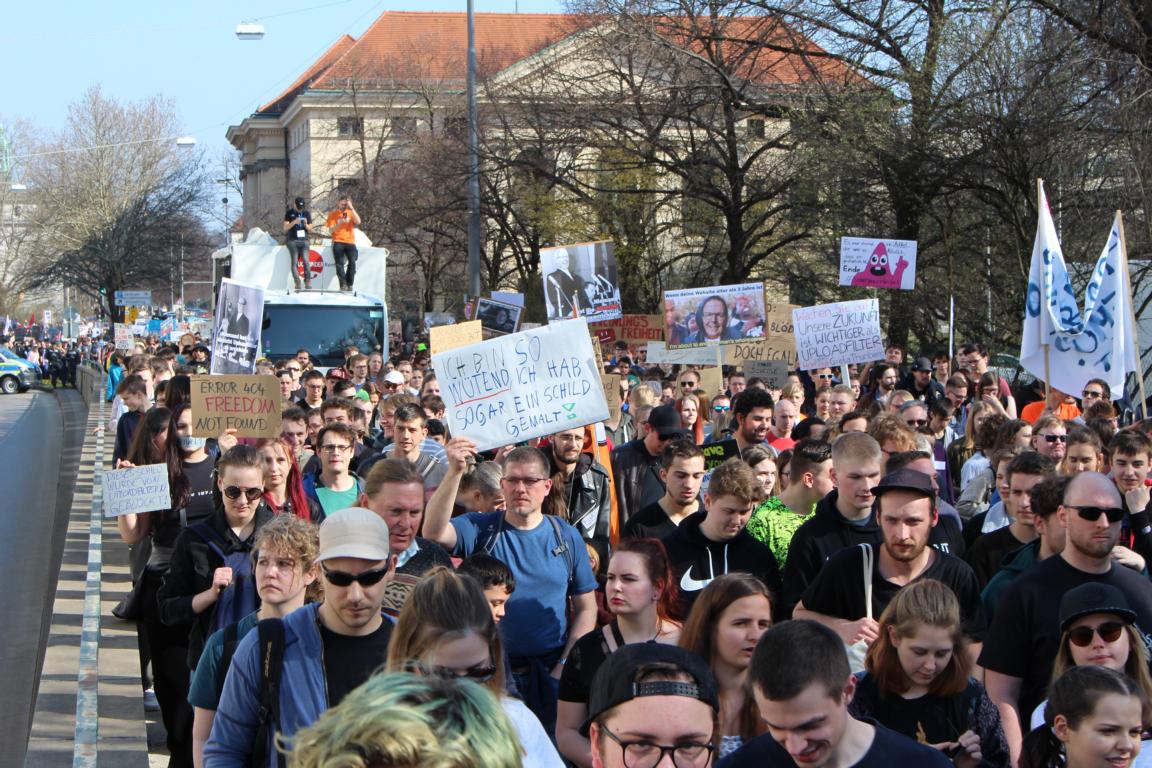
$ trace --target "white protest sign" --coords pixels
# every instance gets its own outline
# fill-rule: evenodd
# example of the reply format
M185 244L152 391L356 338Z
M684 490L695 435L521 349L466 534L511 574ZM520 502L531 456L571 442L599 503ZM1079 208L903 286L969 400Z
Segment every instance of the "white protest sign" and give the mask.
M664 341L648 341L647 346L647 354L646 359L648 363L659 364L716 365L718 361L717 350L713 347L706 347L702 346L668 349Z
M839 286L911 290L915 287L917 242L902 240L843 237L841 242Z
M805 370L882 360L885 352L880 330L878 299L866 299L800 308L793 311L795 337L800 369Z
M119 323L114 323L115 349L120 350L132 350L134 347L134 337L132 325Z
M170 509L172 505L167 464L162 463L105 472L102 477L104 517L109 518L126 514L147 512Z
M470 437L481 451L608 419L609 414L586 321L582 319L555 322L543 327L496 338L433 355L432 361L446 406L446 416L452 435Z

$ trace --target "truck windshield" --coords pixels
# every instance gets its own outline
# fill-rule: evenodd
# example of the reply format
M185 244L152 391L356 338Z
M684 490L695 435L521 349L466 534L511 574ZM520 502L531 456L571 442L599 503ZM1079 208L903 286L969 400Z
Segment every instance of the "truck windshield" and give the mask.
M356 345L363 354L378 350L386 352L384 344L384 313L380 307L331 307L308 305L266 305L264 307L264 321L261 344L264 357L276 360L294 356L301 347L309 351L315 364L321 367L341 366L345 363L344 350L348 345Z

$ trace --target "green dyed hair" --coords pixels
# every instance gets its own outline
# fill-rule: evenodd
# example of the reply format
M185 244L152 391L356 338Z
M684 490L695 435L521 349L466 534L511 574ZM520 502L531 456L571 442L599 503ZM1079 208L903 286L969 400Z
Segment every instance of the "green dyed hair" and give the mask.
M289 768L521 768L523 756L517 733L494 694L472 681L399 673L380 673L349 693L340 704L324 713L313 725L298 732L291 740L288 762Z

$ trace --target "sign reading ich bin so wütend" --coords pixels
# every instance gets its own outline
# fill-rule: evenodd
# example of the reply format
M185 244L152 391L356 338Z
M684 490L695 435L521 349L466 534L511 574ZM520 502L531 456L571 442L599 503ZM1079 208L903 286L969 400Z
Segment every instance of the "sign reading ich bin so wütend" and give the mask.
M481 451L605 420L609 414L585 319L552 322L547 326L496 338L433 355L432 362L446 407L446 415L452 435L471 437Z

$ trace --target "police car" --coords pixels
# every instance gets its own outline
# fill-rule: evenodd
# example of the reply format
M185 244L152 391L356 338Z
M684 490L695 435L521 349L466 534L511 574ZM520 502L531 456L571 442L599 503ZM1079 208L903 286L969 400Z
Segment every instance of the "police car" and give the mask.
M20 357L4 346L0 346L0 393L9 394L26 391L37 382L40 376L40 371L30 362Z

